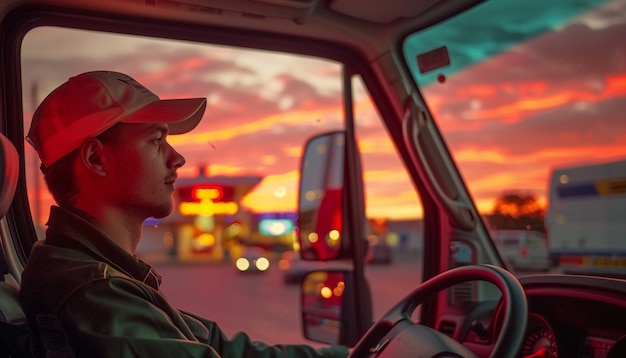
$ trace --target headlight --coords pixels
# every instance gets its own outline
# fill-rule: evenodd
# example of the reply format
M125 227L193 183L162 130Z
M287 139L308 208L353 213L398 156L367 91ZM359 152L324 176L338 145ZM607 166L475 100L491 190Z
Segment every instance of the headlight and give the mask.
M250 262L245 258L241 257L237 259L235 264L237 269L242 272L248 270L250 267Z
M259 271L264 271L268 269L270 264L269 260L268 259L264 257L261 257L257 259L255 263L256 267Z

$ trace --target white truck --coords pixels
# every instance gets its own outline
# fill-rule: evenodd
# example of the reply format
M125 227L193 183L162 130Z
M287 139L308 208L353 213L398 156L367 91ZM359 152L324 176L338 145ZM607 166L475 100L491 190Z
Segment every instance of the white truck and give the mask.
M626 158L608 162L555 168L551 173L549 186L548 207L545 220L551 258L565 273L598 274L616 276L626 276Z

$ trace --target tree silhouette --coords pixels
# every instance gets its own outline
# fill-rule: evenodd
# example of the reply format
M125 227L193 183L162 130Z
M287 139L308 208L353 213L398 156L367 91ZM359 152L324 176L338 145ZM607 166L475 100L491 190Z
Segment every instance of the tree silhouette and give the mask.
M541 205L533 194L512 192L502 194L502 195L496 199L492 213L488 218L490 227L495 230L510 229L535 230L545 232L544 220L545 214L545 209Z

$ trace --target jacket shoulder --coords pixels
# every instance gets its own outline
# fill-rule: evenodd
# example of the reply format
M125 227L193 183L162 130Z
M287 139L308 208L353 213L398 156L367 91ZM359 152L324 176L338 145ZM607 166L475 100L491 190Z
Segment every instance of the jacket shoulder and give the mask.
M37 242L33 248L28 262L22 274L20 294L22 302L27 308L30 304L45 305L45 310L54 312L65 300L82 287L96 281L113 277L130 278L129 276L103 262L96 260L87 254L78 250L58 247L47 245L43 242Z

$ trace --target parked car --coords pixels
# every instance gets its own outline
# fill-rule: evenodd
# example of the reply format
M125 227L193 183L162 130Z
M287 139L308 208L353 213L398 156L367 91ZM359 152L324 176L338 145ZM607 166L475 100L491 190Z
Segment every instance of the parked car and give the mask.
M548 247L545 234L539 231L531 230L494 230L492 233L495 244L504 259L510 264L513 269L519 270L547 271L551 266Z
M270 266L270 261L266 252L264 249L257 247L246 247L243 251L240 256L235 259L235 267L241 272L264 272L268 270Z

